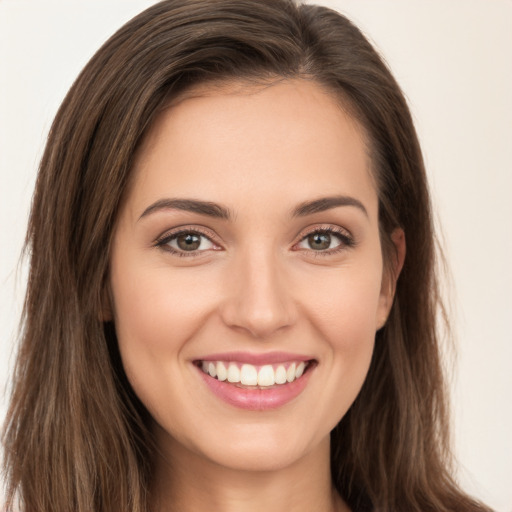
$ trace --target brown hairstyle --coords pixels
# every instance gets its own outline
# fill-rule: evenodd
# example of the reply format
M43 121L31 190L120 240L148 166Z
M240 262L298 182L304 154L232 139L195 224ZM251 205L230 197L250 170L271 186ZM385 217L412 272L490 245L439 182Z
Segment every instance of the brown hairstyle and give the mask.
M436 324L440 304L435 273L435 247L429 196L420 148L406 102L390 72L359 30L341 15L324 7L296 4L291 0L167 0L151 7L125 25L107 41L86 66L67 95L53 123L40 166L27 235L30 271L12 398L4 432L5 464L8 486L8 507L18 494L25 512L147 512L154 449L148 427L148 414L130 388L120 362L114 325L101 321L102 300L108 277L110 244L122 195L129 180L135 153L156 115L172 98L193 85L214 81L301 78L315 81L335 93L365 129L379 195L381 239L387 259L391 258L390 232L399 225L406 232L407 256L397 287L395 300L387 325L377 333L376 346L367 380L354 404L332 433L332 478L337 490L354 510L405 511L487 511L457 488L449 472L448 422Z

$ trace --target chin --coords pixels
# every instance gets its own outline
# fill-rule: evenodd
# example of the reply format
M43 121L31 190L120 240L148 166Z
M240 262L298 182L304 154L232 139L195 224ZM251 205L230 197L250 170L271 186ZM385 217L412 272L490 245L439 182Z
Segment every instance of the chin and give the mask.
M211 464L229 470L244 472L274 472L293 467L297 463L329 452L330 434L330 426L325 425L321 428L309 428L306 424L297 429L297 425L283 424L262 421L258 423L245 423L226 425L224 429L218 424L210 431L190 432L188 436L181 436L178 440L170 431L165 432L160 428L161 435L166 437L166 444L171 443L165 451L172 458L194 460L199 466Z
M222 467L236 471L251 472L275 472L284 470L291 467L304 458L306 458L311 450L306 447L294 446L285 446L281 443L268 442L259 444L253 443L227 447L223 446L218 446L207 455L210 461Z

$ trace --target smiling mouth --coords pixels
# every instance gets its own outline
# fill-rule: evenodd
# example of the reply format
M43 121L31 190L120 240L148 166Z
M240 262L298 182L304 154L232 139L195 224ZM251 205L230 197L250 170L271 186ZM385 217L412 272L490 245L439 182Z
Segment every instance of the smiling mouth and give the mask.
M304 373L311 369L316 362L315 360L303 361L291 361L284 363L275 364L255 365L230 361L203 361L199 360L194 362L204 373L219 381L232 384L237 387L249 389L267 389L280 386L291 383L301 378Z

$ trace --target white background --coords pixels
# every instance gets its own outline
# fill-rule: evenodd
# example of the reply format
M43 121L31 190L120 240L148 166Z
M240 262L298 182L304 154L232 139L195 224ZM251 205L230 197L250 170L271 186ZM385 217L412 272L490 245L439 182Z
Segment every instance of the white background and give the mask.
M512 308L512 0L333 0L320 2L345 12L370 38L385 57L408 98L422 142L444 245L453 276L450 288L452 316L458 343L457 371L451 376L456 454L459 459L461 485L500 512L512 512L512 336L510 327ZM146 0L90 0L84 1L0 0L0 386L7 382L24 290L25 267L18 264L37 167L51 119L75 77L102 42L127 20L154 2ZM6 398L0 399L0 419L5 414Z

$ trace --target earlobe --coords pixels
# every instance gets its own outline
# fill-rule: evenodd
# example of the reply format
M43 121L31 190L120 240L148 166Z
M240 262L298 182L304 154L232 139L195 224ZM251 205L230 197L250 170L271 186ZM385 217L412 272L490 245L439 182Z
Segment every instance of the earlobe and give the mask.
M379 304L379 309L376 320L376 330L381 329L385 324L392 306L395 294L397 281L404 264L406 251L405 232L400 228L396 228L391 234L390 238L393 244L394 248L390 256L390 260L385 266L383 273L381 292Z

